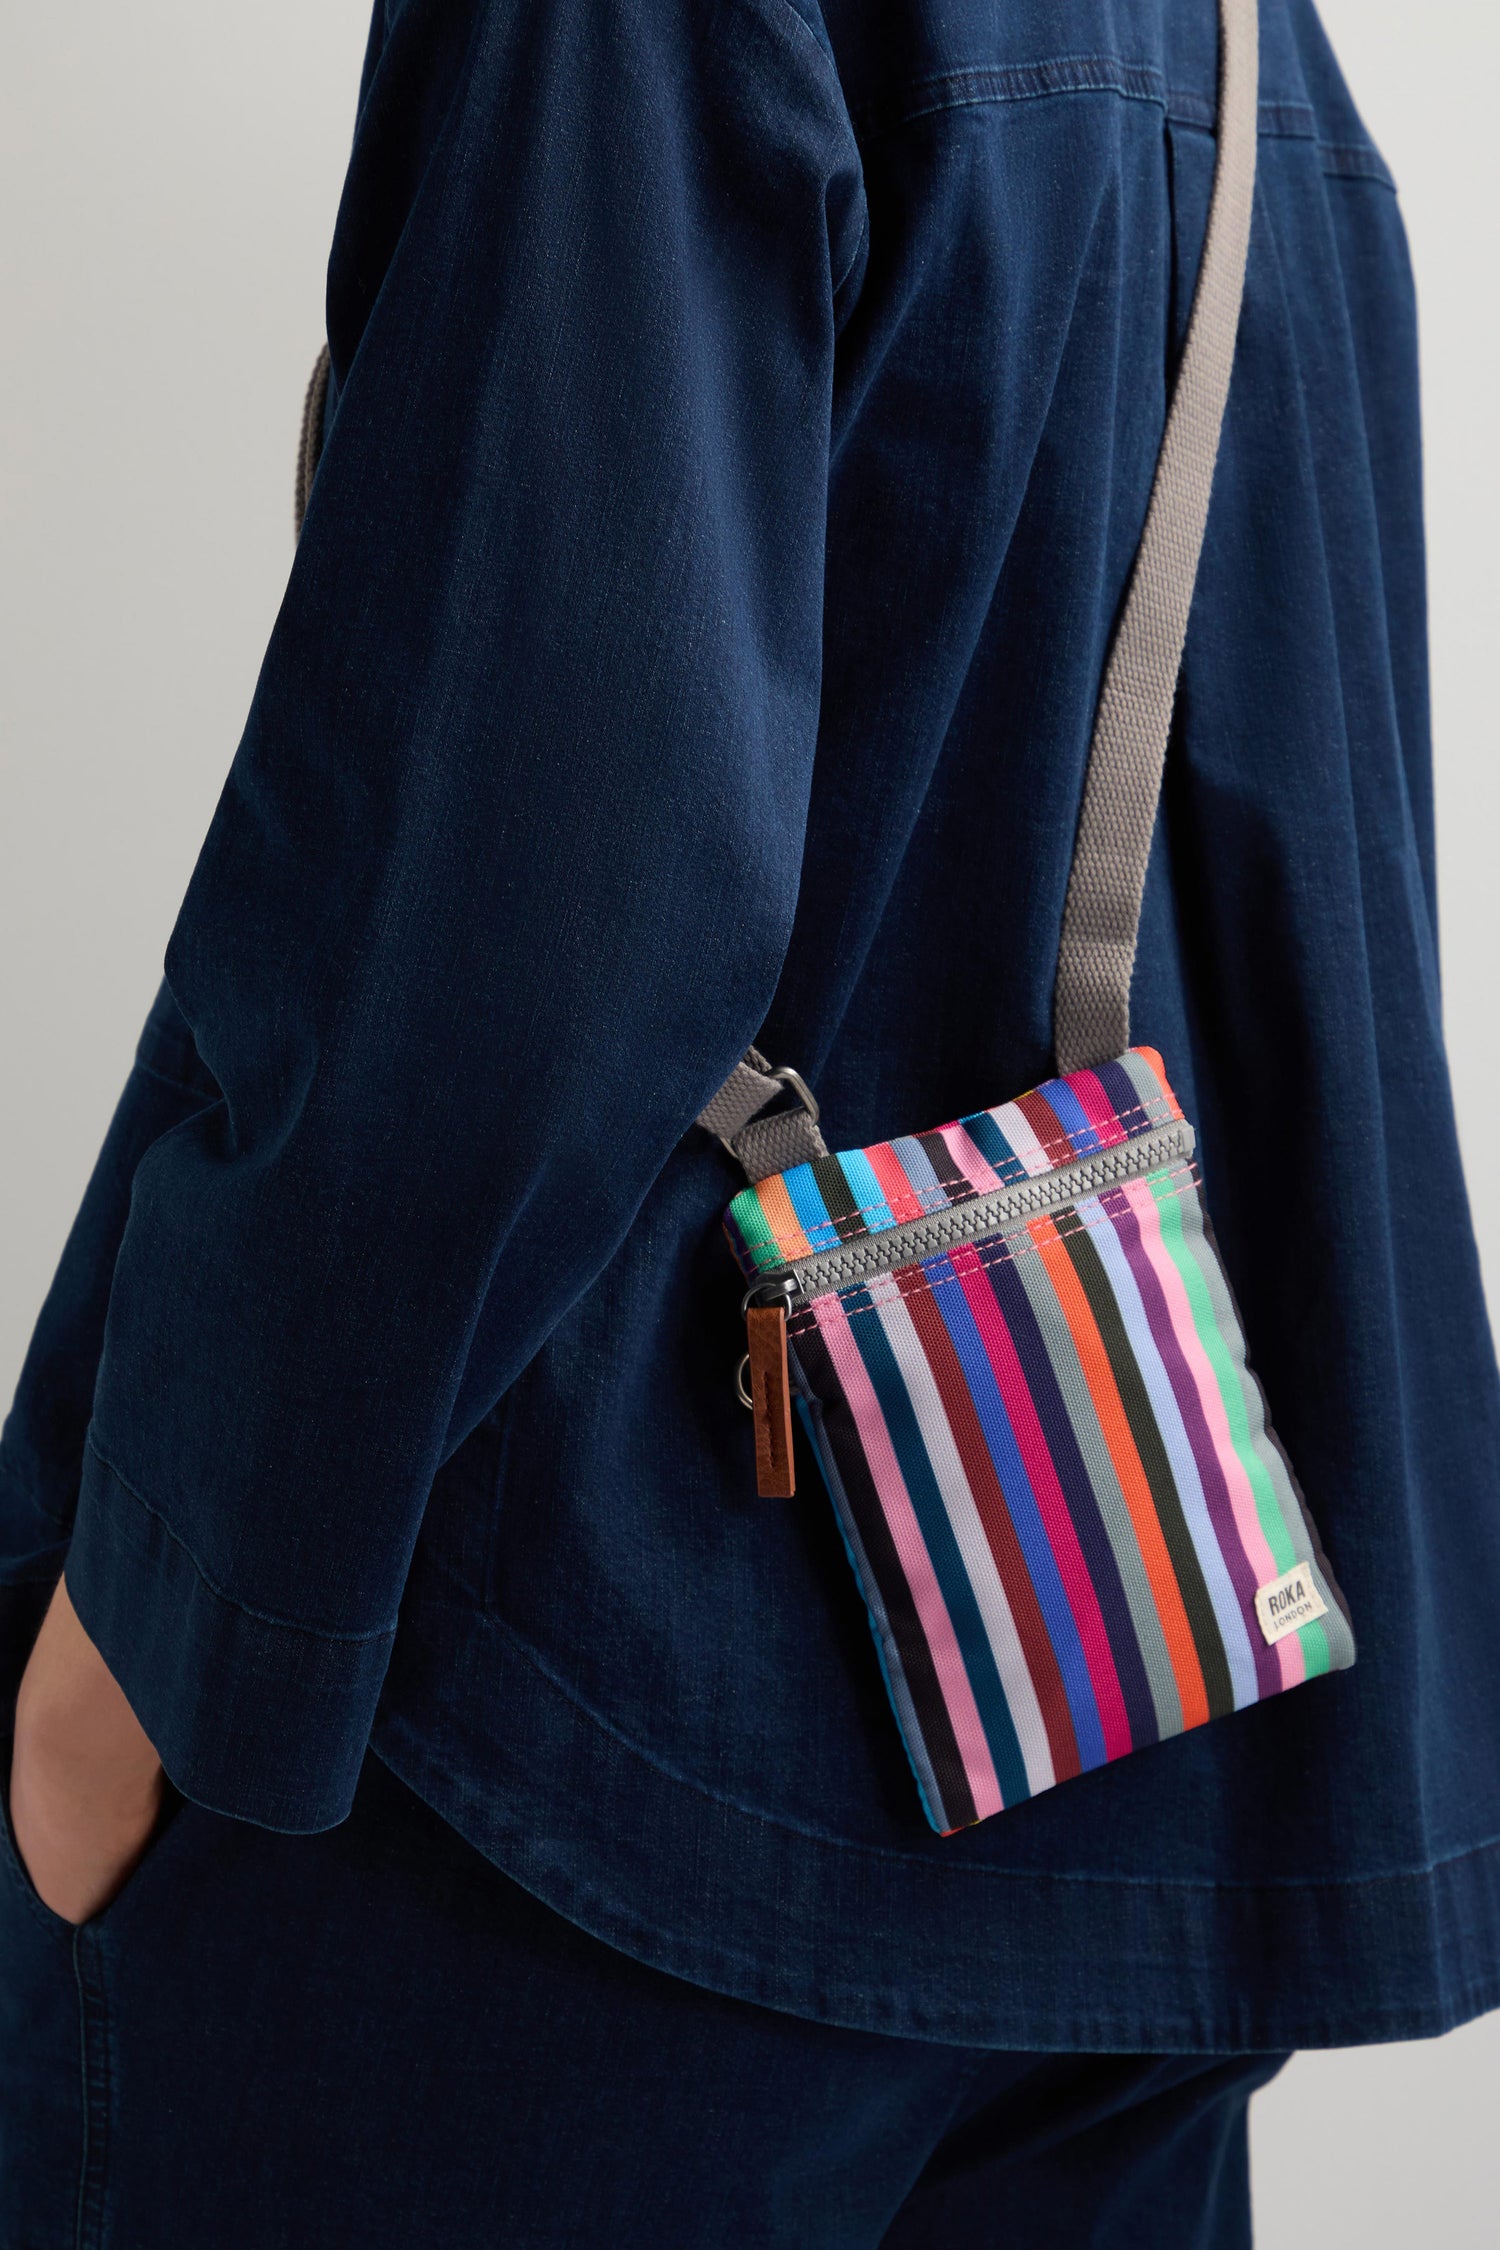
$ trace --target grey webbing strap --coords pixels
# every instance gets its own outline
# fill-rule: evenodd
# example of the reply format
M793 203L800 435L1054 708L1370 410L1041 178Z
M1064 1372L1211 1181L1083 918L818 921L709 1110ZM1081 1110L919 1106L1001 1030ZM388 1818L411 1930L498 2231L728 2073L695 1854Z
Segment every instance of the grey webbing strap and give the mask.
M1065 907L1053 1007L1057 1066L1063 1073L1114 1057L1130 1045L1129 1000L1143 892L1180 665L1208 510L1241 306L1254 188L1258 115L1258 21L1256 0L1219 0L1220 40L1214 182L1201 265L1143 531L1098 704ZM752 1123L773 1097L766 1060L751 1048L698 1120L738 1156L752 1180L827 1151L812 1116L796 1111Z
M1054 1037L1058 1068L1064 1073L1113 1057L1130 1045L1130 990L1144 886L1181 659L1204 533L1240 314L1254 188L1258 110L1258 30L1256 0L1219 0L1221 34L1214 183L1201 266L1145 524L1098 705L1064 914L1054 1001Z
M752 1182L828 1153L818 1126L816 1104L795 1072L778 1072L758 1050L751 1047L695 1122L718 1137L737 1159ZM799 1107L777 1110L768 1116L762 1114L790 1089L798 1095Z
M770 1082L771 1064L753 1046L734 1069L695 1122L730 1145L738 1132L774 1099L779 1086Z

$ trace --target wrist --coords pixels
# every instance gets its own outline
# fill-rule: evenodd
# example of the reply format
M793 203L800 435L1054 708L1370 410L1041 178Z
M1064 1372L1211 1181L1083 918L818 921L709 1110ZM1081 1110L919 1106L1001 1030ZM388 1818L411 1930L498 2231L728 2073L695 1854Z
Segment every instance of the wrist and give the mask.
M73 1611L65 1585L60 1584L22 1677L15 1708L16 1755L39 1761L60 1784L72 1777L92 1795L111 1804L138 1805L159 1790L160 1767L155 1751L114 1677Z
M67 1694L49 1695L44 1688L28 1696L23 1685L16 1707L15 1740L17 1761L44 1768L56 1787L71 1787L111 1806L126 1808L149 1801L159 1789L160 1761L126 1704L123 1715L115 1703Z

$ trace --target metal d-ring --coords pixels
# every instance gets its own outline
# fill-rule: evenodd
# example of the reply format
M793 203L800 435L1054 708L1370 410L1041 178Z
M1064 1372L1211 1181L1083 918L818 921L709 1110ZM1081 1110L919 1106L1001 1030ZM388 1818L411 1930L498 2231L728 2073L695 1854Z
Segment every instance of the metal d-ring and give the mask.
M782 1299L788 1310L797 1290L795 1279L788 1275L775 1280L759 1282L751 1285L742 1298L741 1312L742 1318L753 1305ZM749 1353L740 1358L735 1373L735 1390L740 1403L753 1412L755 1403L745 1379L749 1363Z
M805 1081L795 1069L789 1066L774 1068L769 1074L771 1078L787 1087L797 1098L815 1125L820 1119L820 1105Z

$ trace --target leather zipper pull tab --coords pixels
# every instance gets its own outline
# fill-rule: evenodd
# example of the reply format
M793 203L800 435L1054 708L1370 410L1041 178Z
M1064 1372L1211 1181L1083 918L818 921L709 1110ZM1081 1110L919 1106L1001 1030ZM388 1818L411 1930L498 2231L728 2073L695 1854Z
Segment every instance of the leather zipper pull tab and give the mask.
M794 1497L795 1491L786 1308L784 1304L747 1308L748 1382L753 1414L758 1495L768 1498Z

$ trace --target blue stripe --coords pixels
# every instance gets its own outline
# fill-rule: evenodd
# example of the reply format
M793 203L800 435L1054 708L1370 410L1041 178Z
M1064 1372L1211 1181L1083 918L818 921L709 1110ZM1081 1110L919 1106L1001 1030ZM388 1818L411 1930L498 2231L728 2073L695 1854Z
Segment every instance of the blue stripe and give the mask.
M895 1226L897 1222L887 1203L878 1179L863 1150L841 1152L838 1160L865 1227L872 1234Z
M922 1536L949 1612L1006 1807L1030 1797L1031 1793L1020 1748L988 1637L925 1446L906 1385L869 1293L863 1289L841 1293L841 1300L880 1408Z
M1093 1153L1103 1145L1098 1131L1065 1079L1055 1079L1038 1089L1057 1115L1079 1155Z
M781 1174L791 1200L798 1220L814 1252L838 1248L840 1238L837 1228L827 1210L809 1164L801 1163Z
M1138 1748L1161 1739L1157 1713L1125 1591L1087 1467L1079 1448L1046 1342L1012 1260L992 1257L986 1264L986 1275L1011 1335L1100 1606L1126 1708L1133 1746ZM979 1244L981 1258L987 1246Z
M1066 1691L1082 1766L1085 1770L1104 1764L1106 1755L1102 1724L1081 1640L1014 1431L985 1346L960 1283L946 1257L924 1262L923 1269L954 1346L1041 1610Z
M1127 1135L1132 1136L1150 1129L1165 1119L1144 1113L1142 1096L1131 1076L1117 1060L1093 1066L1094 1071ZM1161 1095L1160 1104L1164 1113L1167 1108L1165 1096ZM1156 1075L1148 1070L1147 1074L1154 1080Z
M1026 1168L989 1112L980 1112L962 1120L964 1129L986 1160L1005 1182L1024 1181L1028 1176Z
M915 1137L903 1136L889 1144L901 1165L914 1192L926 1212L945 1211L951 1207L947 1192L937 1175L926 1152Z
M871 1567L836 1459L820 1440L821 1401L818 1420L800 1391L794 1399L803 1427L834 1506L835 1520L868 1611L877 1658L929 1824L940 1833L950 1833L959 1823L949 1811L939 1785L900 1656L898 1644L875 1573Z

